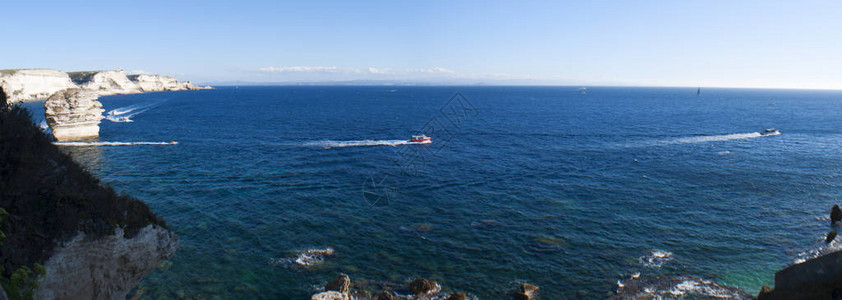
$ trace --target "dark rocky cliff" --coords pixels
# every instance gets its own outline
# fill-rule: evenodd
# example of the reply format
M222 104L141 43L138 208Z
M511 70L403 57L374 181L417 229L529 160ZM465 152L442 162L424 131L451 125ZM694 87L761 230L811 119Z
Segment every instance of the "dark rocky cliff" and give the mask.
M122 290L127 290L124 283L112 286L73 287L87 282L74 282L72 286L63 286L61 268L51 267L50 258L67 248L106 256L127 254L108 249L97 252L97 241L116 238L131 242L138 234L155 231L147 240L154 240L158 245L150 245L149 251L155 252L154 260L162 260L171 256L177 243L177 237L166 229L166 223L151 212L146 204L132 197L117 194L113 189L103 185L93 176L50 142L49 138L35 125L25 109L7 105L5 93L0 88L0 208L7 213L6 218L0 218L0 265L5 289L11 298L16 298L8 284L13 272L22 268L33 269L37 264L46 265L46 275L38 280L43 283L45 278L60 289L67 289L65 294L50 292L51 298L70 298L89 295L104 298L118 297ZM99 263L109 261L110 257L87 257L70 262L74 267L89 267L93 273L99 268L120 268ZM130 279L143 275L157 265L151 260L152 267L136 268ZM113 242L107 247L114 247Z

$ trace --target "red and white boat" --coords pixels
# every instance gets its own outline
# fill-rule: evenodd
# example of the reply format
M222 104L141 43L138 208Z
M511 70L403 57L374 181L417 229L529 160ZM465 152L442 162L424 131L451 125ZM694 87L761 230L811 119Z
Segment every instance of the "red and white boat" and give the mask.
M426 136L427 135L415 135L417 136L412 136L412 137L409 141L410 144L428 144L432 143L431 138Z

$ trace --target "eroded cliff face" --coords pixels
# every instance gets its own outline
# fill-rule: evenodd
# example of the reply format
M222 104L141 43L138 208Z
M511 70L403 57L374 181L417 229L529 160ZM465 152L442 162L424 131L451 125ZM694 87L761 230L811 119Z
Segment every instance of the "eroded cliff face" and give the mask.
M163 91L179 91L188 90L211 89L211 87L202 87L194 85L189 82L180 82L172 76L150 75L127 75L123 70L89 71L72 72L66 73L58 70L36 69L0 70L0 87L6 91L9 103L29 101L44 100L58 91L75 88L93 92L100 96Z
M129 77L139 85L141 91L145 92L166 91L179 91L186 90L207 89L210 87L201 87L194 85L189 82L180 82L175 78L171 76L151 75L147 75L133 75Z
M98 95L95 91L77 89L69 89L57 92L50 96L44 105L45 109L46 120L48 124L52 129L52 133L57 141L71 141L88 139L98 137L99 133L99 123L104 118L102 114L102 104L97 100Z
M33 69L31 70L8 70L0 71L0 87L6 92L9 103L28 101L41 100L45 99L56 92L70 88L75 88L76 86L71 80L67 73L55 70L39 69Z
M73 82L78 85L81 89L93 91L102 96L107 95L140 93L141 89L137 83L130 80L124 71L120 70L110 70L108 71L76 72L68 73Z
M178 239L176 235L160 226L148 225L132 238L126 238L119 228L115 234L88 240L84 233L80 233L70 241L55 249L53 255L44 265L47 274L39 280L39 286L35 294L35 299L124 299L127 295L147 273L175 254Z

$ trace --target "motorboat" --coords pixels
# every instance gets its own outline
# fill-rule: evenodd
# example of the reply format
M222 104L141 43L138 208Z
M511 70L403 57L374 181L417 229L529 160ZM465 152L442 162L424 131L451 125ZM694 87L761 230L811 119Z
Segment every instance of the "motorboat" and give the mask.
M411 144L428 144L432 143L431 138L426 136L427 135L414 135L408 142Z
M762 131L760 133L761 136L771 136L780 135L780 133L777 129L773 128L769 128Z

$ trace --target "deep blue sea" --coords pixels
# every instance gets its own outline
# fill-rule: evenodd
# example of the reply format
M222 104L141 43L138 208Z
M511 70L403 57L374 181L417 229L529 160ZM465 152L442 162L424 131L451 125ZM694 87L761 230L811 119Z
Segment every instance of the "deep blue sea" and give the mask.
M219 87L214 90L108 96L100 99L112 119L125 116L134 122L102 121L100 142L179 142L170 144L62 146L106 183L147 203L180 237L180 247L173 259L147 275L136 292L146 297L305 299L339 272L348 273L354 283L375 287L385 282L403 284L416 277L434 278L446 289L468 292L482 299L497 299L523 281L538 285L546 298L601 298L617 290L617 281L635 274L689 274L756 293L762 285L773 285L774 271L821 250L821 241L830 228L827 215L842 193L842 91L718 89L674 88L558 87L360 87L282 86L274 87ZM305 267L293 262L304 250L334 248L335 253L321 262ZM402 141L417 133L425 133L434 139L431 145L407 145ZM778 128L782 135L760 137L757 132L770 127ZM44 109L32 102L37 119Z

